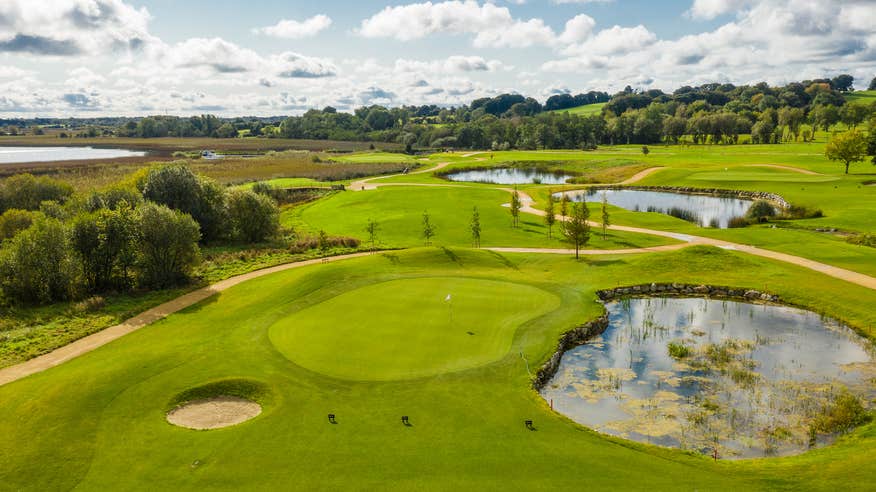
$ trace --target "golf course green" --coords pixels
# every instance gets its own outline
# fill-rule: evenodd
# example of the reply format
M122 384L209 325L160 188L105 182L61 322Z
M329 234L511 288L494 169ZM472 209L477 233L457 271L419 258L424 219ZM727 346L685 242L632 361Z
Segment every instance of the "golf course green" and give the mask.
M269 329L270 339L282 354L301 366L332 377L356 380L383 380L408 379L472 368L497 360L506 354L518 326L557 307L560 300L547 292L526 285L484 280L441 277L390 281L350 291L284 318Z

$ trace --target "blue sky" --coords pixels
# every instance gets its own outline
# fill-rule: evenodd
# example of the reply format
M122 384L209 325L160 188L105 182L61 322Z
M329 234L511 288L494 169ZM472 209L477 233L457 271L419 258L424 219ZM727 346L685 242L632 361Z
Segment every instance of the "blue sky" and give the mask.
M232 1L212 0L3 0L0 4L0 114L7 116L61 116L171 114L272 115L300 113L310 108L331 105L346 111L363 104L427 104L452 105L503 92L517 92L543 100L555 93L594 90L616 91L626 86L672 90L681 85L717 81L741 84L763 81L775 83L851 72L863 86L876 74L876 2L868 0L661 0L521 0L484 2L472 0L317 2L268 0Z

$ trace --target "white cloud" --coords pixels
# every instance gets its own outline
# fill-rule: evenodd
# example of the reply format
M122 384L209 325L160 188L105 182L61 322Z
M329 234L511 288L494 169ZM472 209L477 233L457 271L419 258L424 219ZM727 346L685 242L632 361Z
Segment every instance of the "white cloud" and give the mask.
M513 18L509 9L490 3L480 4L472 0L453 0L435 3L428 2L397 6L388 6L376 14L362 21L358 34L368 38L392 38L402 41L410 41L438 33L475 35L473 43L475 47L527 47L537 45L550 45L556 41L556 33L540 19L519 20Z
M0 5L0 52L25 53L32 55L66 56L85 55L110 52L114 53L136 51L157 40L148 32L149 12L144 8L137 9L120 0L3 0Z
M500 61L496 60L487 60L479 56L465 56L455 55L443 60L429 61L422 61L406 59L398 59L395 63L395 70L399 72L457 73L462 72L494 72L507 67Z
M281 38L290 39L300 39L314 36L331 26L333 20L326 15L320 14L302 21L282 19L276 25L253 29L255 33Z

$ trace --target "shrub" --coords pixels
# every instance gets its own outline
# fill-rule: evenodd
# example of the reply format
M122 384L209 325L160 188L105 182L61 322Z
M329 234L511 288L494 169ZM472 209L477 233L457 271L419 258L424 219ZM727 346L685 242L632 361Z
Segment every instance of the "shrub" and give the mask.
M279 229L279 210L276 203L271 197L249 190L235 190L227 194L228 212L233 235L236 239L252 243L264 241L276 235Z
M297 254L303 253L309 250L320 248L320 237L305 236L295 241L290 247L290 253ZM334 237L326 236L322 239L327 249L338 247L345 248L358 248L360 244L360 240L349 237Z
M55 201L63 204L73 193L73 188L69 184L46 177L36 177L30 174L17 174L3 180L0 184L0 211L13 208L25 210L38 210L43 201Z
M98 311L102 309L106 306L106 302L104 297L100 296L92 296L80 302L76 303L75 307L76 311L83 312L93 312Z
M847 389L843 389L827 406L823 408L821 413L816 416L811 426L815 432L829 434L840 432L846 432L857 426L869 421L869 417L859 398L852 394Z
M752 204L747 213L747 218L758 219L769 217L774 217L776 214L775 208L767 201L763 200L757 200Z
M141 284L151 287L162 288L181 283L187 280L193 267L199 259L199 249L197 244L200 237L198 225L189 215L173 210L165 206L147 202L139 208L140 229L142 238L140 250L139 267Z
M787 219L797 219L820 218L824 216L822 211L819 209L812 209L805 206L795 205L790 205L785 212L780 218Z
M749 220L744 217L738 216L736 217L732 217L728 222L728 228L743 228L749 226Z
M4 240L13 238L19 232L28 228L33 224L34 218L34 214L28 211L17 209L9 209L0 216L0 243Z
M848 243L876 248L876 235L867 233L850 236L847 240Z
M674 342L669 342L668 347L667 345L669 356L677 360L683 359L691 355L692 352L690 348L682 343Z
M30 227L21 232L8 242L0 253L0 284L5 294L11 298L28 303L47 303L69 299L72 294L75 269L67 231L61 223L55 219L41 218Z

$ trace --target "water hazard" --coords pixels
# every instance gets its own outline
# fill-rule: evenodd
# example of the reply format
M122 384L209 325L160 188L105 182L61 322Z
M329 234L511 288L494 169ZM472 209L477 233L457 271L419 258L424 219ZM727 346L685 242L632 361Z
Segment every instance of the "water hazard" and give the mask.
M469 170L456 172L446 175L446 178L452 181L511 185L520 184L545 184L554 185L565 184L567 180L575 176L559 172L553 172L535 169L515 168L490 168L492 169Z
M753 201L735 198L656 191L632 190L593 190L570 196L573 201L601 202L604 193L608 203L632 211L642 211L663 213L690 221L704 227L727 228L730 220L735 217L741 217L745 216Z
M580 423L604 433L663 446L676 447L728 459L796 454L832 442L839 431L848 428L842 416L861 410L876 394L873 381L876 374L872 348L867 342L837 322L803 310L779 306L703 299L647 298L608 303L609 326L601 336L564 354L558 372L542 391L544 399L552 400L555 409Z

